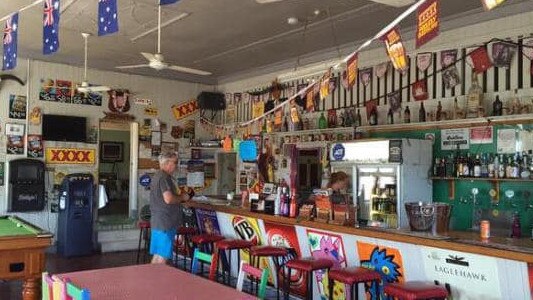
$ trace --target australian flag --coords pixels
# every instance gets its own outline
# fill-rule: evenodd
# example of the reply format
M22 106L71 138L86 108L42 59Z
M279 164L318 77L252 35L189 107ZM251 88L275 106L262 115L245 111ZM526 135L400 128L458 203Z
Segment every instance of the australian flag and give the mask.
M177 3L180 0L160 0L160 5L165 5Z
M9 17L6 21L4 29L3 40L3 63L2 70L10 70L15 68L17 63L17 51L18 13L15 13Z
M101 36L114 33L118 31L118 17L117 4L117 0L99 0L98 7L98 35Z
M44 0L44 9L43 13L44 17L43 24L43 54L48 55L56 52L59 48L59 33L60 11L60 0Z

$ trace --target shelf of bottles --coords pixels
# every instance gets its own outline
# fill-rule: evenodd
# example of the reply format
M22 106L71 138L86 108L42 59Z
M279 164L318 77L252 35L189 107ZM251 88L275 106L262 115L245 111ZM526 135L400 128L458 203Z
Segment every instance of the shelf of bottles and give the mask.
M476 180L483 181L488 181L492 183L496 192L495 198L499 200L499 182L505 181L526 182L533 182L533 154L531 150L527 153L525 152L513 154L503 154L495 155L491 153L483 153L473 156L468 153L467 155L461 154L456 155L452 154L446 157L436 157L433 166L432 180L449 180L449 199L455 198L455 180L467 180L472 181Z
M374 192L371 197L370 219L374 221L378 221L385 224L390 228L396 228L398 224L397 223L397 208L396 185L385 185L385 188L374 187Z
M279 138L283 138L283 143L294 143L317 142L325 142L348 141L354 139L354 127L337 127L335 128L329 128L302 130L284 132L282 131L265 132L264 134L268 136L274 136Z

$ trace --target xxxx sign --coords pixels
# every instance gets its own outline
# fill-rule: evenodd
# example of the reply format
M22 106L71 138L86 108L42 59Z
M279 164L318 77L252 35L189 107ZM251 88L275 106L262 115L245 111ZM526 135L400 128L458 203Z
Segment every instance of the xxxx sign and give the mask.
M57 164L95 164L95 149L87 149L65 148L46 148L46 163Z
M196 100L191 100L184 103L175 105L172 106L172 110L173 114L177 120L179 120L194 113L198 110L198 104Z

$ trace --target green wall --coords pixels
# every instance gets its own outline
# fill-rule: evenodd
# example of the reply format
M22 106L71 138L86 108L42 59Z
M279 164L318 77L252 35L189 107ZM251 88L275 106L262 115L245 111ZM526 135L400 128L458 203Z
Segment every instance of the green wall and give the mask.
M477 202L476 209L485 209L501 218L508 217L514 212L518 213L520 217L522 232L522 237L531 237L533 222L533 209L526 207L530 204L533 204L533 181L523 182L512 182L500 181L499 205L495 206L491 204L491 198L488 192L494 187L490 181L484 181L463 179L455 180L455 197L449 200L448 184L448 180L433 180L433 201L449 203L453 205L451 221L450 225L453 230L466 230L472 227L473 213L473 202L471 190L475 187L480 191L476 197ZM449 156L452 151L441 150L441 131L437 129L425 130L405 132L383 133L374 134L369 137L374 138L413 138L424 139L427 132L435 134L435 142L433 148L433 157ZM496 153L496 149L497 133L499 129L504 129L513 128L517 130L533 130L533 125L502 125L493 127L493 144L471 144L469 150L461 150L461 153L470 153L474 156L479 153ZM508 190L512 190L516 193L510 202L504 193ZM503 230L505 235L510 234L510 228L499 228Z

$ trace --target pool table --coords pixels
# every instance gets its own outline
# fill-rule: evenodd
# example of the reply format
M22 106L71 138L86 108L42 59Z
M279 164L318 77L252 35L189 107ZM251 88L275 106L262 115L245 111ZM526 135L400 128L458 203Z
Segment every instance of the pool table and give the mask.
M40 294L41 274L45 268L45 251L47 247L51 245L52 234L41 229L21 219L14 216L0 216L0 280L24 280L22 295L23 300L40 299Z

